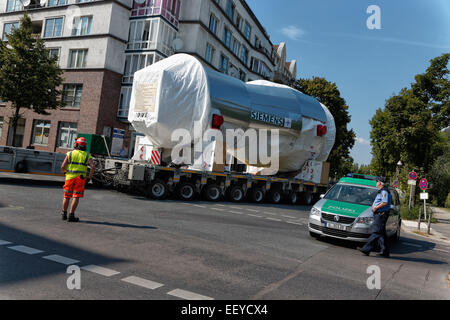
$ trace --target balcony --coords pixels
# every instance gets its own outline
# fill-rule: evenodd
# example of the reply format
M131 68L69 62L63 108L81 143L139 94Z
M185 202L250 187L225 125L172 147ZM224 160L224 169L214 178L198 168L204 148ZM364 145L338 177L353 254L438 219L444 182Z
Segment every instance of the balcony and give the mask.
M131 11L131 17L143 17L162 16L174 26L178 28L179 24L180 0L146 0L143 4L138 4L135 0L133 3L133 7Z

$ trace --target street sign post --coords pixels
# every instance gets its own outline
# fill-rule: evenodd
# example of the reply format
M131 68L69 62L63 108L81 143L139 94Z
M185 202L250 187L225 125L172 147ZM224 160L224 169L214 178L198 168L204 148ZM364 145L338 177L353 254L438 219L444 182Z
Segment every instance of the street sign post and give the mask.
M410 188L409 205L409 209L411 209L412 196L413 192L413 187L415 191L416 180L417 178L418 177L416 172L412 171L413 172L410 172L408 176L409 178L408 183L411 187Z
M424 178L420 180L419 187L421 188L422 192L422 193L419 198L424 200L424 214L425 222L427 218L426 205L426 201L428 198L428 193L425 193L425 191L428 187L428 183L427 179ZM429 222L430 224L430 219Z

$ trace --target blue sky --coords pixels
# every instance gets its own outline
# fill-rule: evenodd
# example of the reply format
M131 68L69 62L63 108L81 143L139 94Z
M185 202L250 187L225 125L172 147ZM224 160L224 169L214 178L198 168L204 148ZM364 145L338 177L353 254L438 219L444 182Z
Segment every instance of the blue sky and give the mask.
M371 128L369 122L378 108L383 108L386 99L412 83L416 74L423 73L429 65L429 60L446 52L450 52L450 0L347 0L343 1L329 0L271 0L246 0L269 34L274 45L286 41L288 60L297 60L297 77L308 78L318 75L336 83L348 105L352 120L349 125L356 133L357 139L351 155L358 164L369 164L371 159L370 136ZM368 30L366 22L371 15L365 12L370 5L378 5L381 10L381 30Z

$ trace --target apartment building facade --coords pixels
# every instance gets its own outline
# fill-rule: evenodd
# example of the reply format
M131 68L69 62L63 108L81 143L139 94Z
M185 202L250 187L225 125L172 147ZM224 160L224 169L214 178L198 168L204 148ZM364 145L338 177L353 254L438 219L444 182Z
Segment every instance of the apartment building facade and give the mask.
M31 146L38 150L65 152L71 148L77 132L101 134L111 137L114 128L125 130L125 144L131 156L136 133L127 121L134 72L176 53L187 53L195 56L207 66L245 81L265 79L288 84L296 79L296 62L286 63L286 44L274 46L265 30L244 0L50 0L44 1L34 0L25 8L26 0L0 0L0 29L2 40L6 41L6 34L19 25L19 21L26 9L33 23L33 33L42 37L50 54L57 55L60 68L64 69L63 100L65 107L51 112L48 116L36 114L28 110L22 110L22 117L16 131L15 144L22 147ZM7 102L0 102L0 145L11 145L13 138L7 121L13 112Z

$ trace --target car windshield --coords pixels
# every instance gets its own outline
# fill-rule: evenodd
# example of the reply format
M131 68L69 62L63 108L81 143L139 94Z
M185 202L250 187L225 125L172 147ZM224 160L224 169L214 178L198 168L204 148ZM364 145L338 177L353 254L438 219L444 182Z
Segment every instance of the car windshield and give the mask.
M377 189L363 186L350 185L342 184L337 184L325 195L324 199L352 203L370 206L372 205L374 201L378 191Z

